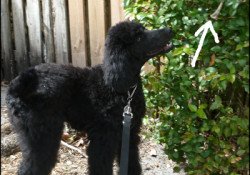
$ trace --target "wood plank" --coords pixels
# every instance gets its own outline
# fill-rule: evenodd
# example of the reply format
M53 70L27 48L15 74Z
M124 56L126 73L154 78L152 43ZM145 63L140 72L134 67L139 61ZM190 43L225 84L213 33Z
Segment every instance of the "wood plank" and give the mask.
M105 36L106 30L105 25L104 0L90 0L92 1L88 1L89 21L89 26L90 46L90 50L91 62L91 66L93 66L102 63L104 52Z
M56 1L52 1L52 18L54 19L53 24L54 43L55 51L56 62L60 64L68 64L69 62L69 52L68 33L67 25L66 8L66 4L65 0L58 0Z
M11 60L13 60L12 48L11 41L10 23L9 14L9 0L1 0L1 56L3 60L4 76L4 80L10 81L13 77L13 75L11 69Z
M84 0L70 0L68 1L69 9L69 18L70 32L71 50L72 58L72 62L74 66L85 67L87 64L87 57L86 38L86 28L85 11L85 7Z
M119 22L123 21L125 19L124 16L124 10L122 5L120 4L124 1L122 0L110 0L111 2L110 1L111 5L111 24L112 26L118 23Z
M40 9L40 7L39 0L26 0L26 20L28 28L29 42L29 49L30 65L33 66L42 63L42 49L41 30Z
M50 0L42 0L42 11L43 19L42 23L43 29L45 46L44 57L44 61L47 63L55 62L55 55L54 44L52 28L52 24L51 22L52 18L51 9Z
M23 5L23 1L20 1L12 0L12 5L13 23L14 28L15 44L15 58L17 66L17 71L20 72L28 68L29 64L28 56L27 51L27 42L25 33L24 14Z

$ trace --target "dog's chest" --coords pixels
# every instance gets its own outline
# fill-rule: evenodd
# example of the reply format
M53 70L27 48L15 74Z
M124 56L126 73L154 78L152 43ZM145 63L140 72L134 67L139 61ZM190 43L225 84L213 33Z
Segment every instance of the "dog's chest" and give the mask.
M113 118L115 115L116 117L120 116L122 117L123 108L126 104L126 98L122 96L114 96L111 94L105 93L107 94L100 94L98 95L94 98L91 97L92 101L93 109L103 117L107 119L109 118Z

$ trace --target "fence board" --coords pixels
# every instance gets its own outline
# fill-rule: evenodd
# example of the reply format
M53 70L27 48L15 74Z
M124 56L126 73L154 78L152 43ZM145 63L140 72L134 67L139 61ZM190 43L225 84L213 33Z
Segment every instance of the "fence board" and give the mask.
M69 20L70 30L71 46L72 62L74 66L76 66L83 67L87 65L87 58L86 39L86 22L84 13L85 9L85 7L84 0L70 0L68 1L69 9Z
M43 30L45 46L44 60L48 63L55 62L54 44L52 28L51 19L51 11L50 0L42 0L42 4L43 24Z
M17 71L20 72L28 68L29 64L29 62L27 52L27 47L26 43L27 43L25 32L24 17L23 1L12 0L12 5L13 23L14 28L15 44L15 58L17 65Z
M88 1L89 21L89 27L90 43L91 66L102 63L104 53L105 35L106 31L105 30L105 19L104 6L105 8L104 0L90 0L92 1Z
M11 61L13 58L11 40L10 26L9 11L9 0L1 0L1 56L3 60L4 70L4 79L8 81L12 79L13 77L13 75L11 69Z
M68 64L69 62L69 51L68 34L66 12L66 4L65 0L58 0L56 1L52 1L52 15L54 20L53 22L54 42L56 62L60 64Z
M122 0L111 0L111 8L112 6L111 11L111 24L112 26L118 23L119 22L124 20L124 17L123 6L121 6L121 3L124 1Z
M16 71L16 67L19 72L25 69L29 66L33 66L43 62L55 62L61 64L70 64L72 55L72 65L82 67L87 66L93 66L102 63L104 52L105 39L107 31L111 24L114 25L124 19L121 4L123 0L24 0L1 0L1 57L3 61L2 65L4 73L4 79L9 80L13 78ZM13 14L13 29L12 26L12 18L9 17ZM17 66L15 67L14 57L16 60Z
M42 51L41 32L41 28L40 13L39 0L26 0L26 17L28 29L29 39L29 50L30 62L31 66L33 66L38 64L42 62Z

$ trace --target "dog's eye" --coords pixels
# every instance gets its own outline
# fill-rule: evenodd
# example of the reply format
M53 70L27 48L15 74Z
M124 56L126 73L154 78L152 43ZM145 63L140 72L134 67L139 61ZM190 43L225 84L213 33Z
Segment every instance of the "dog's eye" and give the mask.
M141 37L137 37L137 42L140 42L142 38Z

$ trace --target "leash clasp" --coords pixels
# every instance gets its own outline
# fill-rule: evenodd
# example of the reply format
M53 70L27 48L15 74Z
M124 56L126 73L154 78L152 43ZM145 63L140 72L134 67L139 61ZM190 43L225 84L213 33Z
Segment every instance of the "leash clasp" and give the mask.
M131 116L131 118L133 118L132 107L131 109L130 103L127 103L129 104L124 107L123 118L126 114Z

